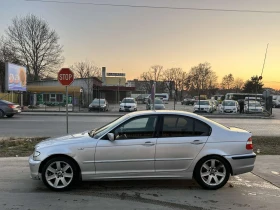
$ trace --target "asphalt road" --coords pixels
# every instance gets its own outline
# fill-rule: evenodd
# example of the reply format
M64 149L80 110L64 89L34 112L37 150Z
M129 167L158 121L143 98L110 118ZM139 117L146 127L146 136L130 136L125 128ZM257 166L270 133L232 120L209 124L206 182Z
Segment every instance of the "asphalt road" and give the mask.
M135 209L182 209L195 210L212 209L223 210L228 209L247 210L251 209L258 210L265 209L274 210L279 209L280 189L276 186L251 173L244 174L239 176L231 177L229 183L221 189L215 191L203 190L194 181L180 180L127 181L83 182L75 189L70 191L59 193L48 190L41 181L34 181L29 178L29 170L27 158L0 158L0 210L34 210L57 209L64 210L85 209L106 209L110 210L114 209L118 210ZM273 169L279 172L278 168Z
M53 137L67 134L66 133L66 118L63 116L46 116L24 115L18 115L13 118L6 118L0 119L0 137ZM280 119L219 119L215 118L214 120L227 126L234 126L242 128L250 131L256 136L280 136ZM69 133L76 133L95 128L99 127L115 119L117 117L99 116L69 116Z

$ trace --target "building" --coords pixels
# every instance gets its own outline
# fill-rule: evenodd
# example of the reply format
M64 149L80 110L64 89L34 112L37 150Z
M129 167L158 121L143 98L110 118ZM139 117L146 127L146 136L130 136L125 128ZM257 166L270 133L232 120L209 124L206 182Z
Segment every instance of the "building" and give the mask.
M109 103L117 103L125 97L131 96L131 92L135 90L135 87L126 87L126 77L106 77L106 68L102 68L102 77L79 78L75 78L74 82L68 87L69 96L68 97L68 103L72 104L75 106L82 106L87 107L91 102L95 98L106 98ZM42 81L29 82L27 85L27 92L25 98L24 105L39 105L41 104L53 106L60 105L65 105L66 101L66 91L65 87L60 84L58 80L46 80Z

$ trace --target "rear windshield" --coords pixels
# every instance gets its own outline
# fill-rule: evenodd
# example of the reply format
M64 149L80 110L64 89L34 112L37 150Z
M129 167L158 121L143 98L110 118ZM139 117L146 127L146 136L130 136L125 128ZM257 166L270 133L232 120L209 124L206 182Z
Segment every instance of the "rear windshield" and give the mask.
M4 100L0 100L0 102L7 104L12 104L14 103Z

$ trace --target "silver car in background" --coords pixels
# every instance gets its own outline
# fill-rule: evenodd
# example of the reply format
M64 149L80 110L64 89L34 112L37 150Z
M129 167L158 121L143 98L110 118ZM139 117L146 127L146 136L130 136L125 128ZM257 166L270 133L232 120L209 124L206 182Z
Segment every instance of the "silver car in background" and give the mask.
M146 179L163 178L194 179L205 189L217 189L223 187L227 182L230 176L249 172L253 170L256 155L253 151L252 136L250 132L237 128L224 126L201 116L191 113L179 111L141 111L125 115L102 127L91 131L47 140L36 145L34 152L29 159L31 175L32 179L42 179L45 185L51 189L59 191L70 188L79 180L92 180Z

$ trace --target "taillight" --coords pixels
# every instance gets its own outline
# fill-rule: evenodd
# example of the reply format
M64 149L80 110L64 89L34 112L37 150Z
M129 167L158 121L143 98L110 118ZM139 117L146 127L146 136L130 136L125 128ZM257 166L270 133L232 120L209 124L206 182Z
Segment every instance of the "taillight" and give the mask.
M252 150L253 149L253 145L252 138L251 136L247 141L246 146L247 151L248 150Z
M17 107L16 106L11 104L10 104L7 106L13 109Z

